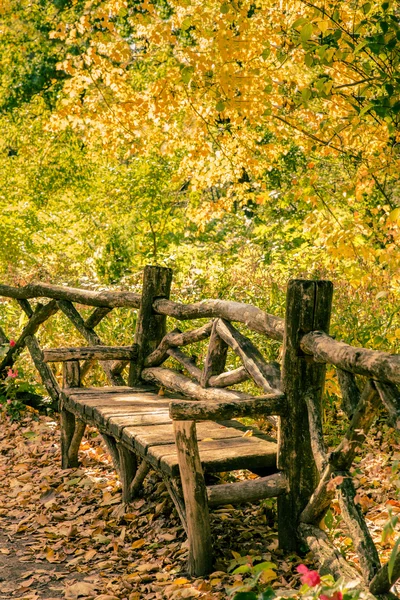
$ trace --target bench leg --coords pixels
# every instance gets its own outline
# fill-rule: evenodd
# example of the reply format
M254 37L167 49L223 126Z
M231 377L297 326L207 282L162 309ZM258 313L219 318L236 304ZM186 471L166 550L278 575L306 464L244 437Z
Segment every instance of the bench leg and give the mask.
M169 478L163 475L163 480L165 484L171 498L174 504L179 517L186 534L188 534L188 530L186 516L186 512L184 500L182 494L182 488L180 484L180 479L176 478Z
M120 474L120 458L116 442L114 438L102 432L102 436L112 460L115 470Z
M130 500L136 497L141 489L144 481L151 468L148 462L144 459L143 459L130 485L129 492L130 496Z
M74 414L62 408L60 414L61 438L61 446L62 468L64 469L73 468L78 466L78 452L81 440L85 430L86 425L81 421L76 419Z
M131 485L137 471L137 458L135 453L127 448L123 445L117 442L116 444L119 457L119 463L120 467L119 471L119 475L122 487L122 501L127 504L131 499Z
M186 512L187 531L189 544L189 557L188 572L194 576L204 576L212 571L212 547L206 487L198 450L195 421L174 421L175 437Z

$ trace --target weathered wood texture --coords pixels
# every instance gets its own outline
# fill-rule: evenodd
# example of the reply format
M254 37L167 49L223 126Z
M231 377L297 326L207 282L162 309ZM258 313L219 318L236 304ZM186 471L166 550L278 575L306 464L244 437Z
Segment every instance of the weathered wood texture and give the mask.
M394 384L386 383L379 381L375 381L374 383L377 390L380 398L382 402L389 414L391 420L394 426L398 429L400 428L400 392L398 388Z
M301 348L305 353L313 356L315 360L326 363L329 363L347 371L362 375L386 382L400 383L400 355L389 354L389 353L362 348L353 347L343 342L336 341L328 335L322 331L315 330L301 338Z
M246 324L250 329L264 334L273 339L282 341L284 332L284 319L273 316L258 308L251 305L232 301L218 300L206 300L197 303L185 305L168 300L159 299L154 301L154 309L157 313L174 317L180 320L184 320L202 318L222 318L231 321L236 321Z
M115 307L131 307L138 308L140 305L140 295L134 293L122 291L102 291L98 292L42 283L33 283L22 287L14 287L6 285L0 285L0 296L8 297L16 299L45 298L52 298L56 300L65 300L90 306L114 308Z
M127 503L131 500L132 494L132 486L137 470L137 458L135 453L131 450L127 448L121 443L117 442L117 450L119 457L119 475L122 487L122 502Z
M349 563L333 545L326 533L321 530L317 527L307 524L301 524L299 529L301 537L310 549L320 566L319 572L324 575L329 574L333 575L336 579L343 577L350 581L356 580L360 581L361 577L357 570L349 565Z
M224 370L226 362L228 348L228 344L219 336L217 329L218 319L213 324L207 351L207 354L205 359L202 373L200 379L200 383L202 387L209 387L209 381L212 376L220 375Z
M80 421L79 424L74 414L67 410L61 402L60 420L61 434L61 445L62 469L78 467L78 449L86 426ZM79 388L80 384L80 373L79 362L76 361L63 364L63 388Z
M178 363L182 365L191 376L199 382L200 382L202 374L202 369L198 368L194 360L190 357L177 348L170 348L167 352L169 356L175 359Z
M43 353L35 336L26 336L25 342L34 363L40 375L42 382L46 389L51 399L58 404L59 402L61 390L52 370L43 360Z
M229 322L221 319L216 320L216 332L226 344L230 346L241 359L246 370L256 383L266 392L272 392L280 389L280 371L278 363L267 363L253 343L247 337L242 334Z
M344 412L351 418L353 415L358 404L360 397L360 392L355 379L355 375L353 373L337 368L337 374L342 396L342 400L341 407Z
M115 346L99 346L87 347L69 348L43 349L43 358L44 362L61 362L75 360L83 360L87 359L94 360L112 360L117 359L134 360L138 354L138 350L136 345L132 346L119 347Z
M142 379L146 381L153 382L157 384L190 397L196 398L200 400L228 401L236 399L241 399L252 398L249 394L231 390L203 388L197 383L185 376L172 370L160 367L144 368L141 374Z
M315 524L320 522L336 493L334 486L328 490L328 485L335 473L339 471L348 471L355 457L357 450L363 443L376 415L379 402L378 396L375 388L372 383L368 381L361 395L360 401L347 431L342 441L330 455L328 464L321 476L318 484L315 488L310 498L309 502L301 514L301 521L307 523Z
M59 406L60 392L61 391L53 372L49 366L44 363L42 351L35 335L28 335L25 339L25 344L28 349L32 359L40 375L42 382L46 389L55 406ZM18 303L27 316L31 318L34 312L30 304L27 300L17 300Z
M93 346L102 346L102 343L99 337L95 331L85 326L85 322L80 314L74 306L69 300L59 300L57 303L62 311L86 340ZM124 385L124 381L120 374L113 374L111 364L106 361L101 361L100 363L108 379L114 385Z
M50 317L56 313L58 309L57 305L55 301L51 301L45 305L38 304L32 316L30 317L21 334L13 347L10 347L0 364L0 374L8 367L12 367L17 357L25 346L26 338L35 334L39 328L41 324L45 322Z
M314 458L314 460L319 472L323 471L328 461L323 435L322 418L321 412L318 407L315 406L314 397L306 395L305 400L307 406L311 446Z
M278 415L284 415L286 410L285 394L277 393L263 396L238 400L234 399L227 401L220 401L216 402L211 399L204 401L176 400L170 402L170 415L172 419L183 420L193 420L197 421L208 420L223 420L235 417Z
M394 584L400 577L400 554L397 554L397 557L395 558L393 570L391 578L389 579L388 563L385 564L378 572L373 579L370 584L370 592L376 596L380 596L389 592L391 588Z
M253 502L261 499L279 496L281 494L288 491L288 483L283 473L277 473L272 475L255 479L219 485L207 486L207 493L209 507L224 504L240 504L246 502Z
M0 326L0 344L4 345L9 344L9 340L3 329Z
M142 294L141 301L140 310L136 324L135 341L139 349L138 357L135 363L131 363L129 375L129 385L134 385L140 382L141 378L141 372L144 364L145 358L151 354L157 347L166 334L166 316L155 314L153 307L153 303L156 298L169 298L172 278L172 269L154 266L146 266L144 270Z
M242 366L234 370L222 373L220 375L212 376L209 381L209 387L228 387L245 381L251 378L244 366Z
M208 574L212 567L212 546L206 488L197 443L195 422L175 421L174 425L176 438L176 444L182 485L185 502L187 529L189 545L189 555L188 570L191 575L199 576Z
M85 321L84 323L85 327L91 329L97 326L103 319L112 309L107 307L97 307Z
M150 466L148 462L143 459L136 471L134 478L131 482L129 490L129 498L130 500L136 497L141 490L145 479L150 470Z
M359 558L360 564L365 581L369 583L377 573L381 567L378 553L370 534L362 513L360 506L355 504L354 500L356 493L352 479L349 473L343 473L344 478L339 488L339 504L342 518L344 519L353 542L353 546Z
M182 332L177 328L165 335L155 350L144 359L144 367L157 366L162 364L168 357L168 351L170 348L174 348L198 342L205 339L210 336L213 323L210 322L197 329Z
M286 311L286 326L283 355L282 378L283 390L286 396L286 407L285 418L281 419L278 456L278 468L285 473L289 482L290 492L278 497L278 515L279 543L281 548L288 551L294 551L299 547L298 528L300 517L318 483L319 475L313 456L306 398L312 399L315 411L321 411L321 401L325 378L325 366L307 361L301 351L299 346L301 335L316 329L329 330L332 296L333 291L332 284L326 281L315 281L293 280L288 284Z

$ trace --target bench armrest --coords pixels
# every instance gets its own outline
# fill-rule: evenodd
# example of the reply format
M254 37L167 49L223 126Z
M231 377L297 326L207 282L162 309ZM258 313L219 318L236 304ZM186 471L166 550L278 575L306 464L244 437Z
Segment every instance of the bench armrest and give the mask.
M92 359L97 360L125 360L129 361L137 359L138 353L138 348L137 343L133 345L124 347L108 346L78 347L79 348L60 348L43 350L43 359L45 363L54 362L61 362Z
M284 414L286 406L286 396L282 393L277 393L246 399L241 399L229 401L205 401L175 400L170 403L170 416L173 420L190 421L221 420L230 419L234 417L243 417L256 415L280 415Z

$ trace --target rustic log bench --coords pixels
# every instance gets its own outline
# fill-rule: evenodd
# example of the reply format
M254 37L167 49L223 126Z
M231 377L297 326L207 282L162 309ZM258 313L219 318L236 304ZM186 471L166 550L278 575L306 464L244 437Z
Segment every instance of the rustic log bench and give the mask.
M326 281L291 280L288 287L285 319L278 318L248 304L213 299L185 306L169 299L172 271L159 267L145 267L142 295L126 292L98 292L34 283L19 289L0 285L0 294L16 299L28 318L28 323L0 363L0 373L5 373L26 345L52 398L60 403L62 464L66 468L77 466L79 445L87 423L96 426L104 438L121 480L123 502L129 502L140 490L150 468L162 475L189 539L189 572L200 576L212 570L212 556L209 507L278 496L278 539L281 549L294 552L306 541L324 568L354 580L358 575L332 546L326 534L317 527L337 494L342 516L353 537L366 587L376 594L385 594L400 575L400 553L395 559L390 579L387 565L381 567L378 554L356 500L349 468L363 442L382 403L396 428L400 427L400 356L351 346L328 336L333 285ZM326 364L335 366L342 396L342 406L350 421L342 442L329 454L324 445L321 404ZM139 308L134 344L127 347L105 347L94 329L114 307ZM40 325L60 309L91 346L42 350L35 335ZM283 341L282 368L275 362L267 362L252 341L232 324L238 323L275 341ZM205 473L239 469L251 470L258 478L217 485L206 485ZM97 388L80 386L94 361L99 361L112 387ZM264 417L273 421L278 431L277 440L236 420L242 417ZM212 319L196 329L166 332L166 316L179 320ZM180 348L208 339L208 347L201 366ZM259 396L229 388L248 380L262 390ZM61 389L49 365L52 361L63 363L63 384ZM241 367L225 372L228 349L242 361ZM28 298L48 297L51 301L32 310ZM96 307L84 320L74 303ZM337 490L330 482L338 475L344 480ZM182 371L167 367L171 358ZM0 328L0 343L8 342L5 334ZM355 376L365 378L362 391ZM128 382L123 378L123 370L129 366Z

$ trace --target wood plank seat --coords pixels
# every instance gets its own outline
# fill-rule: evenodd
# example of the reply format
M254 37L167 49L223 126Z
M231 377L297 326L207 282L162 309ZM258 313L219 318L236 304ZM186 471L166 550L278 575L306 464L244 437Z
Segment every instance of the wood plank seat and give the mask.
M179 477L179 464L175 441L173 422L169 415L169 406L172 398L161 396L145 388L120 387L120 388L77 388L64 389L62 395L65 408L87 423L97 426L101 432L111 436L147 460L156 469L172 477ZM276 441L253 427L247 427L234 419L220 422L204 421L197 424L197 437L202 467L205 472L214 472L241 469L276 469Z

